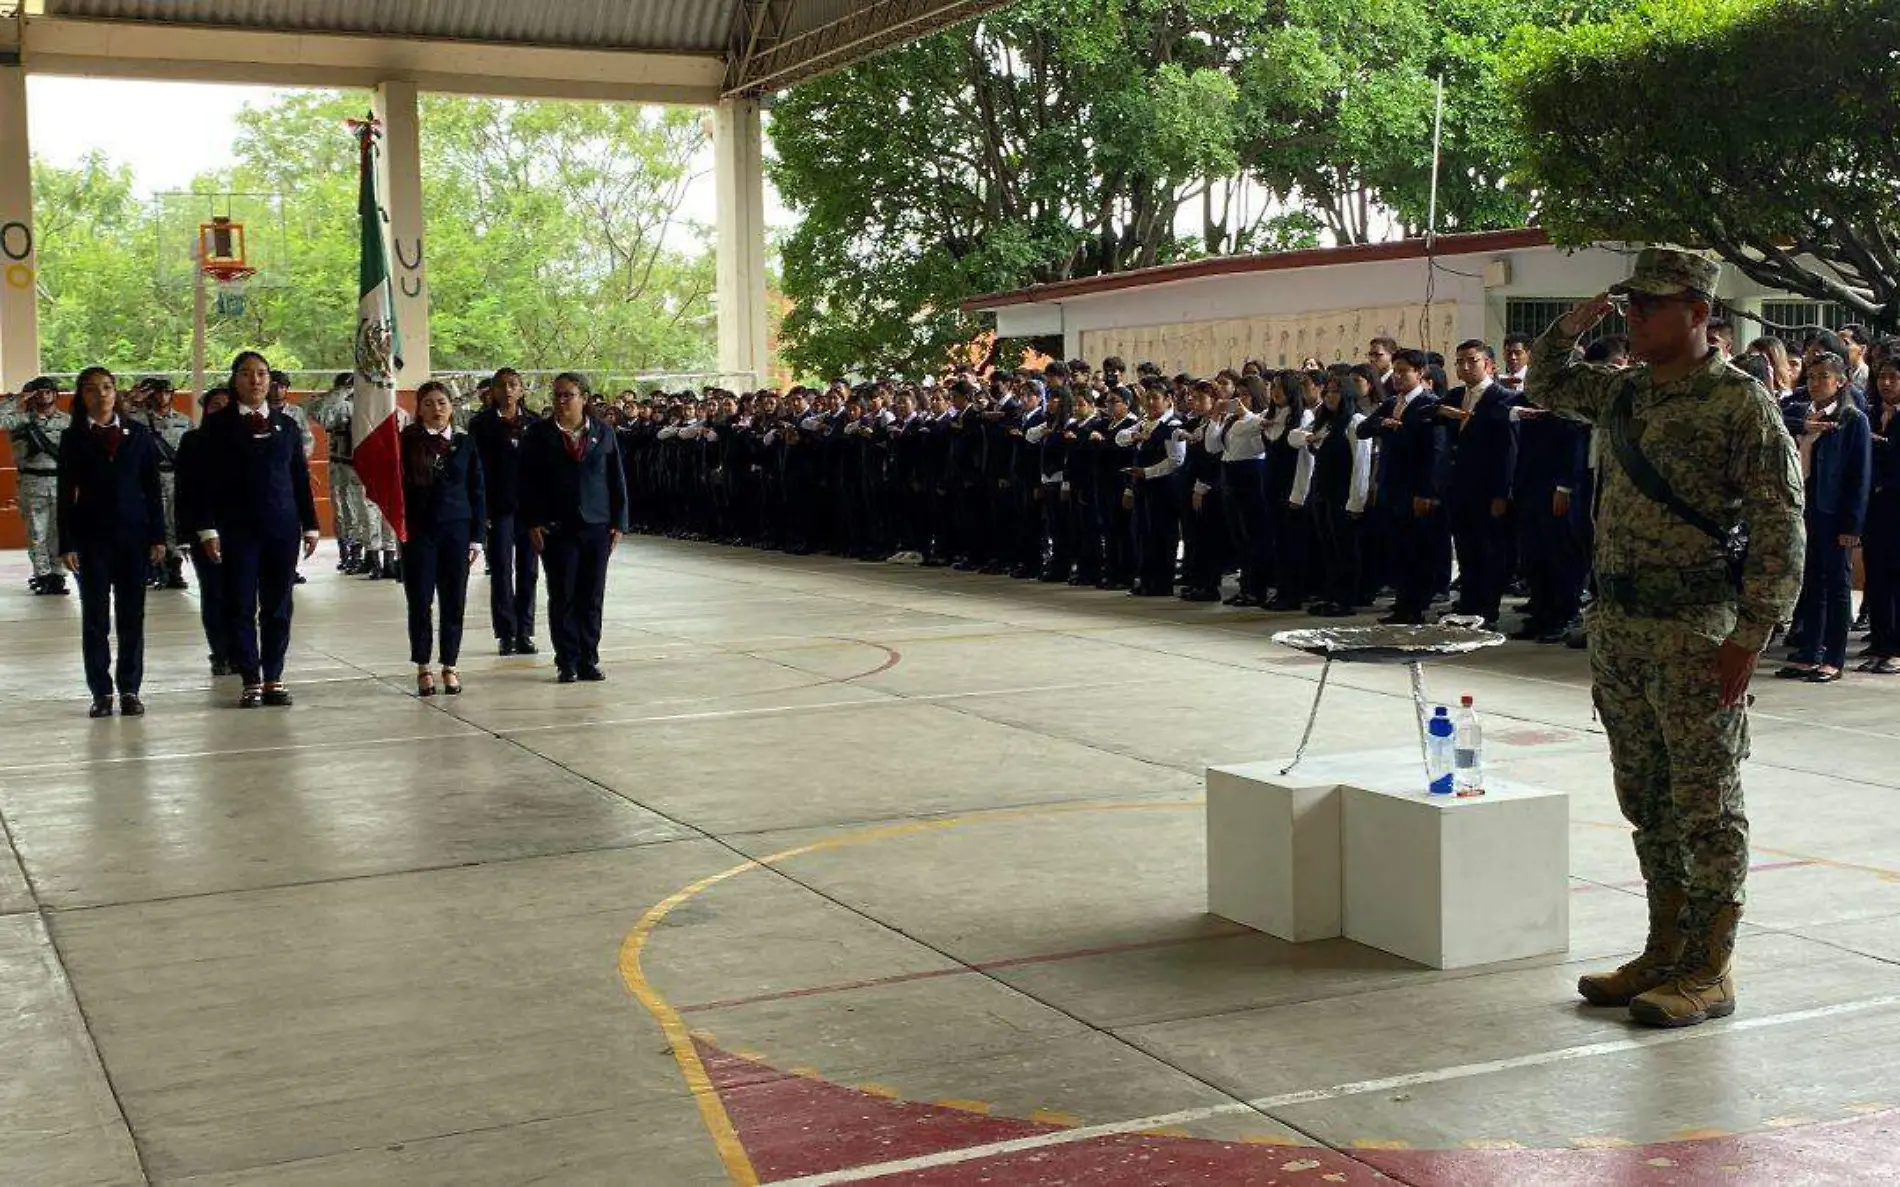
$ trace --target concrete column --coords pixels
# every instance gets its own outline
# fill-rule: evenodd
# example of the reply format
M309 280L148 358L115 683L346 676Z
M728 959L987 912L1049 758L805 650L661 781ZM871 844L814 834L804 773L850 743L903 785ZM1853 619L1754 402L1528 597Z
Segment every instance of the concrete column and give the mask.
M404 80L380 83L375 94L375 110L384 130L378 180L379 194L389 218L390 265L396 322L400 338L402 365L397 374L397 388L412 391L431 375L429 300L424 257L425 249L417 86Z
M0 382L7 392L16 392L41 371L37 323L37 246L35 237L25 71L17 65L0 67Z
M752 376L755 383L764 383L768 370L764 197L760 105L755 99L722 100L715 109L714 138L717 221L716 297L718 322L718 366L722 372Z

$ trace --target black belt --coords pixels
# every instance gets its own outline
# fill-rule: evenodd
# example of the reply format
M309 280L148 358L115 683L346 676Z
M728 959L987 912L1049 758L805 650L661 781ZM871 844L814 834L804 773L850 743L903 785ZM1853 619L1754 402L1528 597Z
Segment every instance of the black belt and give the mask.
M58 470L37 470L22 468L18 472L24 476L45 477L58 477Z

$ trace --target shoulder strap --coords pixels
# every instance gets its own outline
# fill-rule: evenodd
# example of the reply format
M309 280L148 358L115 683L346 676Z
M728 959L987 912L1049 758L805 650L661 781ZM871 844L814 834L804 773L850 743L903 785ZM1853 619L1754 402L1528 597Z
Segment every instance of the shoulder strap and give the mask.
M1634 381L1626 380L1617 393L1605 426L1612 453L1634 486L1648 499L1663 506L1685 522L1725 545L1733 533L1708 515L1684 502L1631 438L1629 429L1636 387Z

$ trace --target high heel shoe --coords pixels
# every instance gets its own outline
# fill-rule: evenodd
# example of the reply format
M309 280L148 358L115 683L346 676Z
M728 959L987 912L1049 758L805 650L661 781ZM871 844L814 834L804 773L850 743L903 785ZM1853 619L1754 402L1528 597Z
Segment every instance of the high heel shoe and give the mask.
M435 695L437 691L433 675L425 670L417 673L417 696L421 698L431 697Z
M459 695L462 689L456 669L445 667L441 670L442 690L445 695Z

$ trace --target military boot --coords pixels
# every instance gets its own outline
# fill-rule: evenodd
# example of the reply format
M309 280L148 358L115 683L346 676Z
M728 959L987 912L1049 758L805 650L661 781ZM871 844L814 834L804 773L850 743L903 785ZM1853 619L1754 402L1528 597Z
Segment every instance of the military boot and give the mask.
M165 573L164 588L170 590L188 590L189 585L183 574L183 568L184 562L182 556L171 556L164 561Z
M1733 1014L1737 1003L1736 987L1732 975L1732 958L1741 908L1735 904L1722 904L1698 927L1688 923L1689 942L1682 964L1668 983L1639 995L1630 1001L1630 1014L1634 1021L1647 1025L1672 1028L1690 1026Z
M1611 1007L1628 1006L1635 997L1666 984L1683 956L1686 940L1681 927L1681 914L1687 903L1686 891L1679 887L1652 888L1648 897L1650 922L1646 947L1637 958L1608 973L1587 974L1579 979L1577 988L1580 995L1593 1005Z

